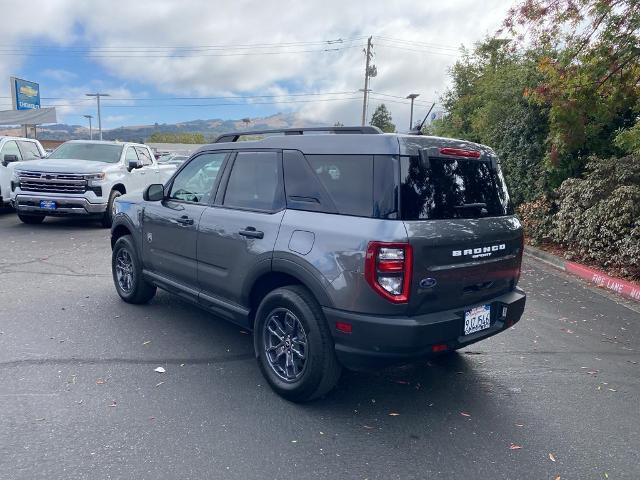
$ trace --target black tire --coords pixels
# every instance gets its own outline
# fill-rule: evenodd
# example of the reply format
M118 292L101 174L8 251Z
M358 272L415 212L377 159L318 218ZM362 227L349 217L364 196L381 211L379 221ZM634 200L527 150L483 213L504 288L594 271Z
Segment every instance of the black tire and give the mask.
M141 304L148 303L156 294L156 287L145 280L142 275L142 266L131 236L126 235L119 238L115 244L112 253L112 274L116 290L119 295L125 302L135 304ZM124 257L130 259L130 270L126 271L132 273L128 282L123 282L122 278L123 270L117 267L124 267L124 263L120 262Z
M101 220L102 227L109 228L112 226L113 218L113 214L114 202L116 198L122 195L119 191L113 189L110 193L107 205L107 208Z
M44 220L45 216L43 215L34 215L18 214L18 217L23 223L28 224L41 224Z
M260 369L274 391L290 401L299 402L309 401L324 395L334 388L338 381L341 373L341 366L336 358L333 339L319 304L308 290L300 286L286 286L275 290L266 295L257 310L254 333L254 344L256 355ZM304 362L296 378L285 379L282 372L278 373L269 358L267 351L271 338L280 343L280 348L271 345L272 355L283 349L285 358L290 354L297 340L291 340L285 345L285 341L267 332L267 325L284 312L290 312L298 322L305 340L304 355ZM288 334L281 332L286 340ZM297 347L300 351L300 342Z

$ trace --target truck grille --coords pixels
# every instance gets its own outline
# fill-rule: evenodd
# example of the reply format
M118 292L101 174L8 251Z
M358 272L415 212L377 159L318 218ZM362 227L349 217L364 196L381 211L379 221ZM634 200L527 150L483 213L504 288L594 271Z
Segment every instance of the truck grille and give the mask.
M55 173L37 172L22 171L17 172L20 182L20 187L21 191L36 192L77 194L84 194L87 190L87 182L82 174Z

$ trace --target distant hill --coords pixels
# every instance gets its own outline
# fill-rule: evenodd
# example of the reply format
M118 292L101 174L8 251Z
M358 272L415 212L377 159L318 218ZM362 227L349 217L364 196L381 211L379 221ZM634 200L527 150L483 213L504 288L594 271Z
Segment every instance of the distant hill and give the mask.
M169 133L202 133L206 140L211 140L220 134L236 130L281 128L309 126L321 126L323 125L302 120L293 113L279 113L268 117L252 118L248 125L242 120L225 120L221 119L195 120L171 124L163 124L124 126L113 129L103 130L103 139L108 140L135 141L143 141L156 132ZM85 126L61 124L50 125L38 127L37 138L45 140L56 140L89 139L89 129ZM0 135L21 135L21 128L0 130ZM96 128L94 128L94 138L96 138Z

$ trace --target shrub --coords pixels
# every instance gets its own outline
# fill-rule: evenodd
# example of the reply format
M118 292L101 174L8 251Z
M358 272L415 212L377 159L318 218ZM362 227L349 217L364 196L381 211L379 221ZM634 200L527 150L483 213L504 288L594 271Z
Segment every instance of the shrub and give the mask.
M565 180L559 188L557 202L558 210L552 217L552 224L548 233L550 239L564 246L570 253L604 266L618 268L628 275L640 276L640 159L634 155L621 158L599 159L593 158L588 162L584 178L573 178Z
M553 226L553 211L554 205L548 196L542 196L530 202L521 204L518 208L518 215L523 224L525 234L532 244L538 244L550 240L551 231Z

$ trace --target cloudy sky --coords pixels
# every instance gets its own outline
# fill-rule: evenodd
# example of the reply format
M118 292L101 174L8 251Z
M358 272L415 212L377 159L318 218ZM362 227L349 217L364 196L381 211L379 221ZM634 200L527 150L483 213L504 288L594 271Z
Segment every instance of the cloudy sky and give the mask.
M95 102L83 94L98 91L110 93L112 98L103 102L103 127L217 118L234 119L263 116L279 112L297 112L306 119L329 123L360 124L364 63L363 49L367 37L372 35L378 76L373 79L369 116L377 104L385 102L399 128L408 128L409 107L405 95L419 92L415 116L422 115L446 88L448 67L457 59L460 45L470 45L498 28L512 0L387 1L374 2L323 0L288 2L267 1L143 0L115 1L32 0L21 7L4 8L0 38L0 110L10 109L9 75L13 75L40 83L43 106L57 105L59 122L85 124L84 114L95 114Z

